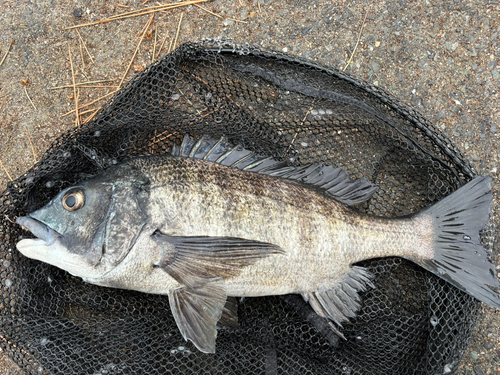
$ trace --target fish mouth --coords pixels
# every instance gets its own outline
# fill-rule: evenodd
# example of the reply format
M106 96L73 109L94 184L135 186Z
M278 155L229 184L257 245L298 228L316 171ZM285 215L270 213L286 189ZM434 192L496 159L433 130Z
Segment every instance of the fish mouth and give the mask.
M31 217L23 216L25 217L19 217L16 219L16 223L27 229L34 235L38 238L36 239L30 239L30 241L34 241L39 243L43 241L43 245L50 246L62 235L57 232L44 223L38 220Z

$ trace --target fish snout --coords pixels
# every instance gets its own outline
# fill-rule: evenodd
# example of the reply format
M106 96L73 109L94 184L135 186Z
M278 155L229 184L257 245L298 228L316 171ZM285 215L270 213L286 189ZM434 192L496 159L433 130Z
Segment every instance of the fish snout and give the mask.
M30 231L34 235L38 238L43 240L47 246L52 245L61 235L55 231L47 225L37 220L26 216L22 217L18 217L15 222Z

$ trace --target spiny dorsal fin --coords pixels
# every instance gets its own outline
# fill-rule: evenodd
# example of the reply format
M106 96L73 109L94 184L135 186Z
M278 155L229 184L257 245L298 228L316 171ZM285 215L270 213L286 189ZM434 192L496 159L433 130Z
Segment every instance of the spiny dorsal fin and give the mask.
M197 141L186 134L180 146L173 145L170 154L173 156L186 157L208 161L234 168L295 181L324 190L330 196L347 205L355 205L368 201L378 187L365 179L351 180L346 172L339 168L335 168L329 165L312 164L296 167L288 166L286 162L278 161L270 157L263 157L238 145L234 146L224 136L217 140L204 135Z

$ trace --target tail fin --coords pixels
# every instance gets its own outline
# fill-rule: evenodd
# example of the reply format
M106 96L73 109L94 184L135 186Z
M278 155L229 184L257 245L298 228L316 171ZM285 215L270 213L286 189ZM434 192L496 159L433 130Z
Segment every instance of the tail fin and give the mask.
M482 176L476 178L433 206L418 214L433 217L434 237L434 259L416 261L423 267L479 300L493 307L500 308L500 300L498 292L493 289L499 287L499 282L495 270L495 266L488 259L487 253L481 243L479 233L488 221L492 205L491 178Z

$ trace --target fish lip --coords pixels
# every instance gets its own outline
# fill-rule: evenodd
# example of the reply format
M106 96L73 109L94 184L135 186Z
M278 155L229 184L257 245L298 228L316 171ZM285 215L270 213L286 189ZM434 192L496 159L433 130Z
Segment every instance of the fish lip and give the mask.
M32 234L36 236L38 240L43 240L46 246L50 246L60 237L62 237L62 235L48 226L48 225L34 218L30 216L19 217L16 219L16 223L28 229Z

